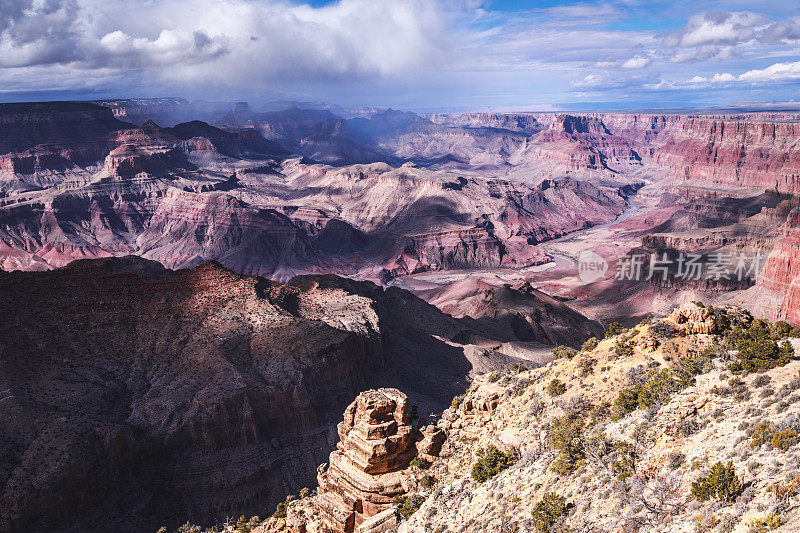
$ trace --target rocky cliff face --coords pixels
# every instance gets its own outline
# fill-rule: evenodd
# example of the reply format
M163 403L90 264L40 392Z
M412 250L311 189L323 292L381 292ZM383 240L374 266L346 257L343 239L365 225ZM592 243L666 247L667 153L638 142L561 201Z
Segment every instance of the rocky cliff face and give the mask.
M121 130L112 134L119 146L106 155L101 169L88 166L58 173L53 166L37 178L13 173L6 182L8 198L0 204L0 246L10 251L2 257L2 268L36 269L58 267L75 258L135 253L159 261L171 268L190 267L212 257L241 272L267 275L283 280L304 272L335 272L382 280L414 270L532 264L544 258L533 245L554 236L612 219L624 209L625 197L616 189L565 180L550 180L534 186L502 180L471 178L423 169L410 164L395 168L380 163L337 168L308 164L297 159L281 160L280 152L265 140L243 132L226 132L197 121L164 129L148 121L141 128ZM350 236L334 234L335 227L349 227ZM54 187L68 179L70 187ZM331 242L342 237L348 242Z
M455 115L448 117L435 116L431 119L443 124L467 124L472 127L503 127L537 134L529 139L524 148L510 158L514 164L531 166L553 157L561 168L572 170L596 170L615 160L617 165L633 162L649 163L684 181L684 185L693 186L704 184L709 187L772 189L788 193L799 192L800 161L797 156L800 131L795 115L757 113L736 115L667 115L615 113L563 115L547 114L512 114L499 115L487 114Z
M697 180L711 185L716 184L735 187L766 188L792 193L800 192L800 156L798 150L800 139L800 125L793 123L774 123L686 118L678 126L661 133L660 140L663 144L656 150L655 161L665 166L675 175L681 176L688 181Z
M772 293L777 300L773 316L782 318L796 324L800 324L800 233L795 229L788 235L778 240L769 255L758 279L758 288Z
M0 154L23 151L44 144L75 143L102 140L110 133L131 126L116 119L109 109L94 104L78 102L54 102L52 103L10 104L0 104L0 126L2 130L0 137Z
M0 273L1 302L0 405L7 415L0 418L0 529L11 531L48 530L153 530L164 523L176 526L187 519L207 524L274 504L304 485L312 485L317 465L324 461L333 443L331 430L346 405L362 390L382 386L403 387L423 413L442 408L463 386L474 365L485 370L488 364L508 365L516 359L500 356L471 359L462 346L447 340L466 330L489 339L497 332L451 318L406 292L328 276L302 277L287 285L236 274L210 262L191 270L174 272L134 257L75 262L62 269L41 273Z

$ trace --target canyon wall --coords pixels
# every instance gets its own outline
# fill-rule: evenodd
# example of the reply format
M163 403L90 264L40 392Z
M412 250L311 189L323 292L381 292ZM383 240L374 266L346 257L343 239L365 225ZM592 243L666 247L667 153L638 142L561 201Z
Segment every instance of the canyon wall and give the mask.
M464 387L473 367L462 346L445 341L465 331L498 344L515 338L494 329L450 317L407 292L330 276L305 276L283 285L261 278L241 276L210 262L191 270L170 272L156 263L132 257L79 261L54 271L0 273L0 331L4 332L0 353L0 405L7 416L0 417L0 528L4 531L50 530L60 528L131 531L154 530L165 524L176 528L178 518L208 524L274 505L303 486L313 486L316 469L334 445L333 428L347 404L363 389L386 386L402 387L423 413L443 409ZM494 357L494 364L509 366L515 358ZM474 362L486 371L489 358Z

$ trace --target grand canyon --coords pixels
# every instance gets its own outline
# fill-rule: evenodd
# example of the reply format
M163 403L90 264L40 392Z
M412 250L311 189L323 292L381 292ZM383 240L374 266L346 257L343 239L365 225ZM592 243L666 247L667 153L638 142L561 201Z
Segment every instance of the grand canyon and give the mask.
M512 371L512 383L551 364L553 347L573 352L617 321L627 327L694 301L746 309L755 317L798 324L800 171L800 113L681 114L559 113L422 115L389 110L351 119L314 109L256 112L241 103L184 123L188 102L177 100L169 110L148 102L2 104L1 117L3 316L2 370L3 530L140 530L191 523L222 524L229 517L267 515L289 495L318 484L318 495L294 501L291 516L252 524L252 530L385 531L398 525L391 499L412 492L422 477L409 472L411 459L440 464L440 449L472 454L454 441L460 409L451 399L487 393L469 381ZM633 255L674 258L683 253L727 258L725 276L682 277L672 270L636 280L622 274L622 264ZM344 412L366 438L379 438L398 423L397 450L334 430L346 406L366 390L392 391ZM752 276L734 276L735 257L764 258ZM608 264L589 278L581 270L587 253ZM340 439L342 454L317 481L317 470ZM506 400L496 394L467 408L492 412ZM440 475L456 484L464 457ZM391 416L369 402L395 406Z
M56 532L257 533L759 533L800 531L800 246L800 19L795 3L712 0L696 2L453 0L158 0L154 1L6 0L0 9L0 533Z

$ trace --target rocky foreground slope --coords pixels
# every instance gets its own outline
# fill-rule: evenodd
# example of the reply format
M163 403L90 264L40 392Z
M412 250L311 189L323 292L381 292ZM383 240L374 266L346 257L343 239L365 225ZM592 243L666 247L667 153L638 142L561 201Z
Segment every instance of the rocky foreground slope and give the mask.
M404 480L393 512L373 509L371 518L344 526L334 524L322 509L333 490L324 484L314 493L289 498L272 518L239 521L253 531L370 531L540 531L709 531L730 532L795 531L800 512L800 363L795 356L800 332L783 323L768 324L736 308L713 308L687 303L664 319L651 319L631 329L614 328L604 340L588 342L580 351L559 350L555 361L539 369L488 373L477 378L463 394L456 397L435 426L424 427L419 436L444 431L447 440L430 456L417 448L417 459L394 470ZM339 449L349 449L345 436Z
M187 519L205 524L224 522L225 517L255 512L314 482L317 466L326 459L335 441L334 428L343 410L360 391L376 387L397 387L407 394L420 416L442 411L467 385L469 376L518 363L520 359L502 353L503 344L515 342L517 356L524 343L501 325L451 317L403 290L332 276L300 276L286 284L234 273L211 261L190 270L170 271L155 262L129 257L78 261L48 272L0 272L0 531L143 531L165 524L174 528Z

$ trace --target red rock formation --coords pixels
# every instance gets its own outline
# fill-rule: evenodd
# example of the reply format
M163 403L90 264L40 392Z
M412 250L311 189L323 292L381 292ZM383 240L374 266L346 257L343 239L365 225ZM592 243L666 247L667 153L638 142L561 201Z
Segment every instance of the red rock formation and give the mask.
M776 318L781 318L789 321L796 325L800 325L800 231L794 230L787 236L776 242L757 280L758 286L779 295L780 301Z
M688 180L737 187L766 188L793 193L800 192L800 125L794 123L715 120L700 118L684 118L680 125L662 133L655 156L655 161L669 168L671 172Z
M329 463L321 466L318 474L319 492L319 505L325 520L335 531L348 533L353 531L367 519L391 508L394 497L405 494L407 490L404 484L408 475L402 471L417 453L414 444L414 433L408 418L409 410L407 396L396 389L379 389L362 392L344 412L344 421L338 424L339 443L336 451L331 453Z
M113 150L106 156L103 169L110 174L121 177L134 175L144 172L155 174L162 173L168 169L173 170L180 167L182 163L176 151L164 146L137 146L130 144L125 144Z

